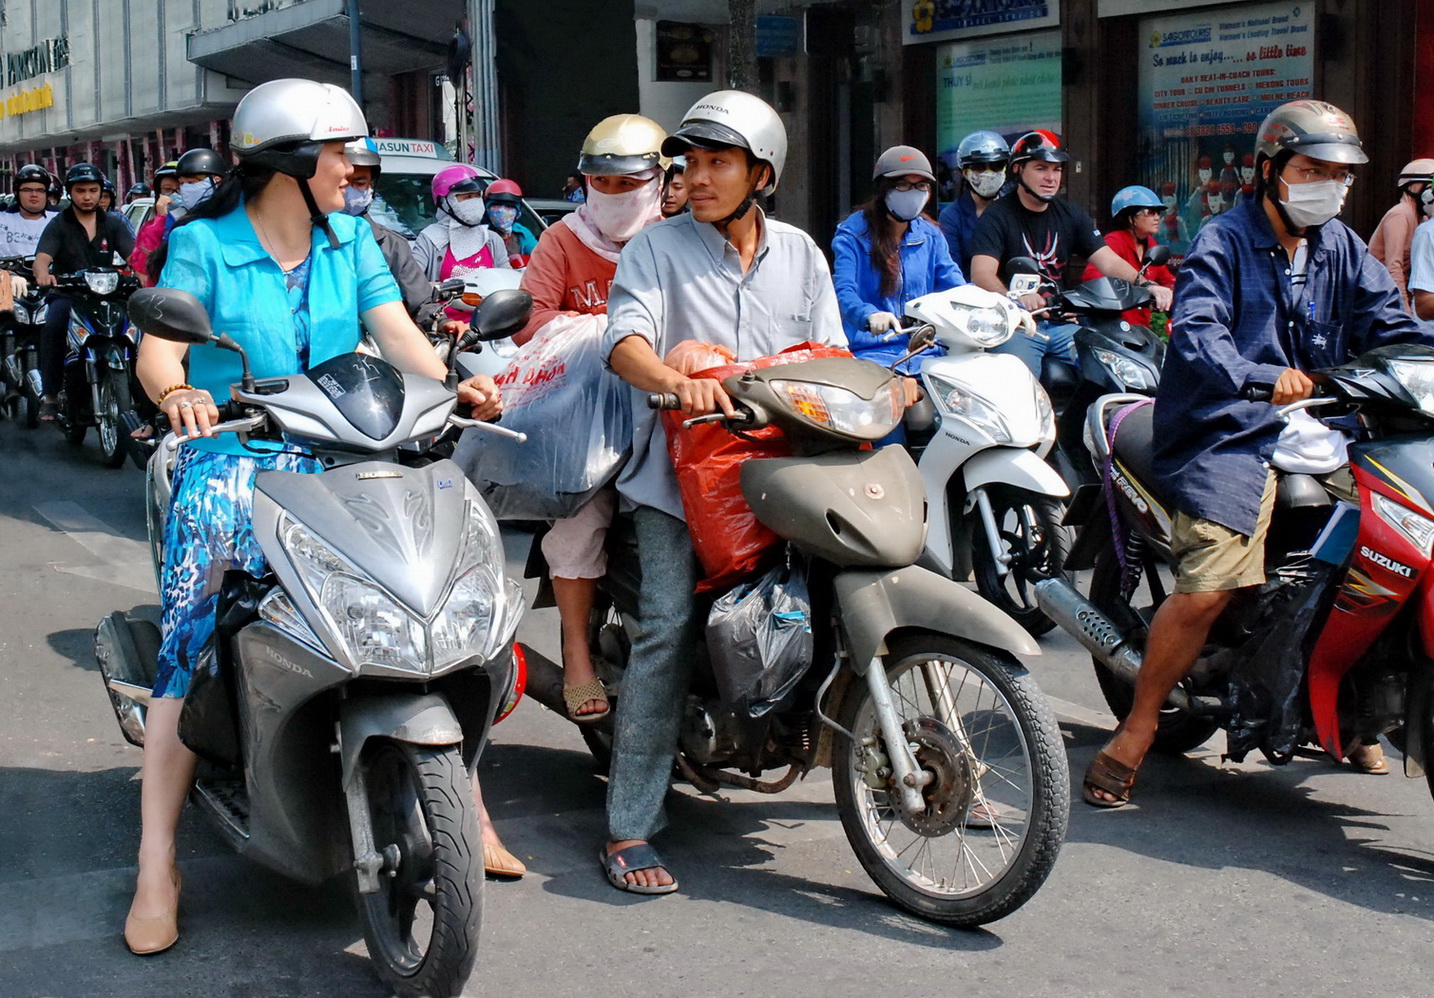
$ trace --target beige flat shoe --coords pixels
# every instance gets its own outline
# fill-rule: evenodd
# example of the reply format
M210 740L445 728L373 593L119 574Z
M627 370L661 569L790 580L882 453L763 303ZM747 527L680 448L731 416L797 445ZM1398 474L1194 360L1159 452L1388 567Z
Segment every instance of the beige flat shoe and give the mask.
M583 724L592 723L603 719L610 711L611 707L606 695L606 690L600 679L595 678L585 683L563 687L562 694L569 718L576 723ZM601 709L583 713L577 713L585 705L594 701L602 703Z
M501 878L518 879L525 875L527 869L525 865L501 845L483 844L483 858L485 874Z
M177 917L179 894L182 882L178 869L171 871L176 892L174 904L169 911L160 915L142 918L129 913L125 923L124 936L127 946L135 955L150 955L167 950L174 945L178 938Z

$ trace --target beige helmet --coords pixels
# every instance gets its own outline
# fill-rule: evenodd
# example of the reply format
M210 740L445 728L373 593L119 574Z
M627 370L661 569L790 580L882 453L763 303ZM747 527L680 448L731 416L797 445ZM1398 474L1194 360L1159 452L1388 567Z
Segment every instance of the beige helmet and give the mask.
M1402 188L1411 183L1422 182L1428 183L1434 175L1434 159L1428 158L1419 158L1407 163L1400 172L1397 182L1397 186Z
M578 167L579 173L592 176L611 176L635 174L664 166L660 150L666 135L664 129L653 120L637 114L619 114L603 119L588 134L582 146Z

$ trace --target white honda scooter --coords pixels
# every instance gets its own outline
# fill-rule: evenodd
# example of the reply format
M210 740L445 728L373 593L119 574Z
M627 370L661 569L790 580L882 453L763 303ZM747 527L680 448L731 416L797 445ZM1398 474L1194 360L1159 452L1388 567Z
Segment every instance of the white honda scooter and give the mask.
M1045 389L1016 356L985 352L1016 335L1039 335L1030 316L1010 299L970 284L913 299L906 308L915 340L927 325L948 353L922 360L920 379L936 419L923 450L920 443L921 427L908 424L908 434L926 489L929 506L926 560L946 576L961 580L973 575L980 594L1038 636L1054 625L1037 607L1033 583L1059 572L1069 546L1069 535L1061 525L1063 502L1070 494L1066 484L1044 459L1057 438L1053 411Z

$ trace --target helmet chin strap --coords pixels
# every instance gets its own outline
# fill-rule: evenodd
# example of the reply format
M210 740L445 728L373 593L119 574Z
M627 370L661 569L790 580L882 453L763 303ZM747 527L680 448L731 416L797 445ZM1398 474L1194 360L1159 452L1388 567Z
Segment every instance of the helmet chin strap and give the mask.
M341 244L331 227L326 213L320 211L313 193L308 179L300 179L298 183L311 217L311 223L324 233L331 249L338 249Z
M1294 225L1285 208L1282 200L1278 196L1278 186L1280 182L1277 176L1273 187L1267 185L1262 195L1273 203L1276 212L1288 236L1292 238L1306 238L1309 227L1302 229Z
M1052 203L1056 199L1057 195L1043 195L1034 190L1031 186L1026 183L1024 179L1024 169L1018 173L1018 185L1033 197L1042 202L1047 204Z
M734 211L715 223L725 234L731 223L744 217L753 206L759 189L759 182L754 180L749 182L749 189L747 194ZM765 167L770 170L770 166Z

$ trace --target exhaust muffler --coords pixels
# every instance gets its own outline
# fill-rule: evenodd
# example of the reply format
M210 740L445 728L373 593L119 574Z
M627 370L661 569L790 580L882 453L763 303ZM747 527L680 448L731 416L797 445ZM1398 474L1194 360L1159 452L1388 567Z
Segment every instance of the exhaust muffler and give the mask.
M1075 638L1118 677L1133 686L1136 682L1142 665L1142 656L1128 641L1118 627L1068 581L1061 577L1036 582L1034 589L1039 608L1060 627ZM1192 707L1188 694L1178 686L1170 694L1167 701L1171 706L1190 711Z

